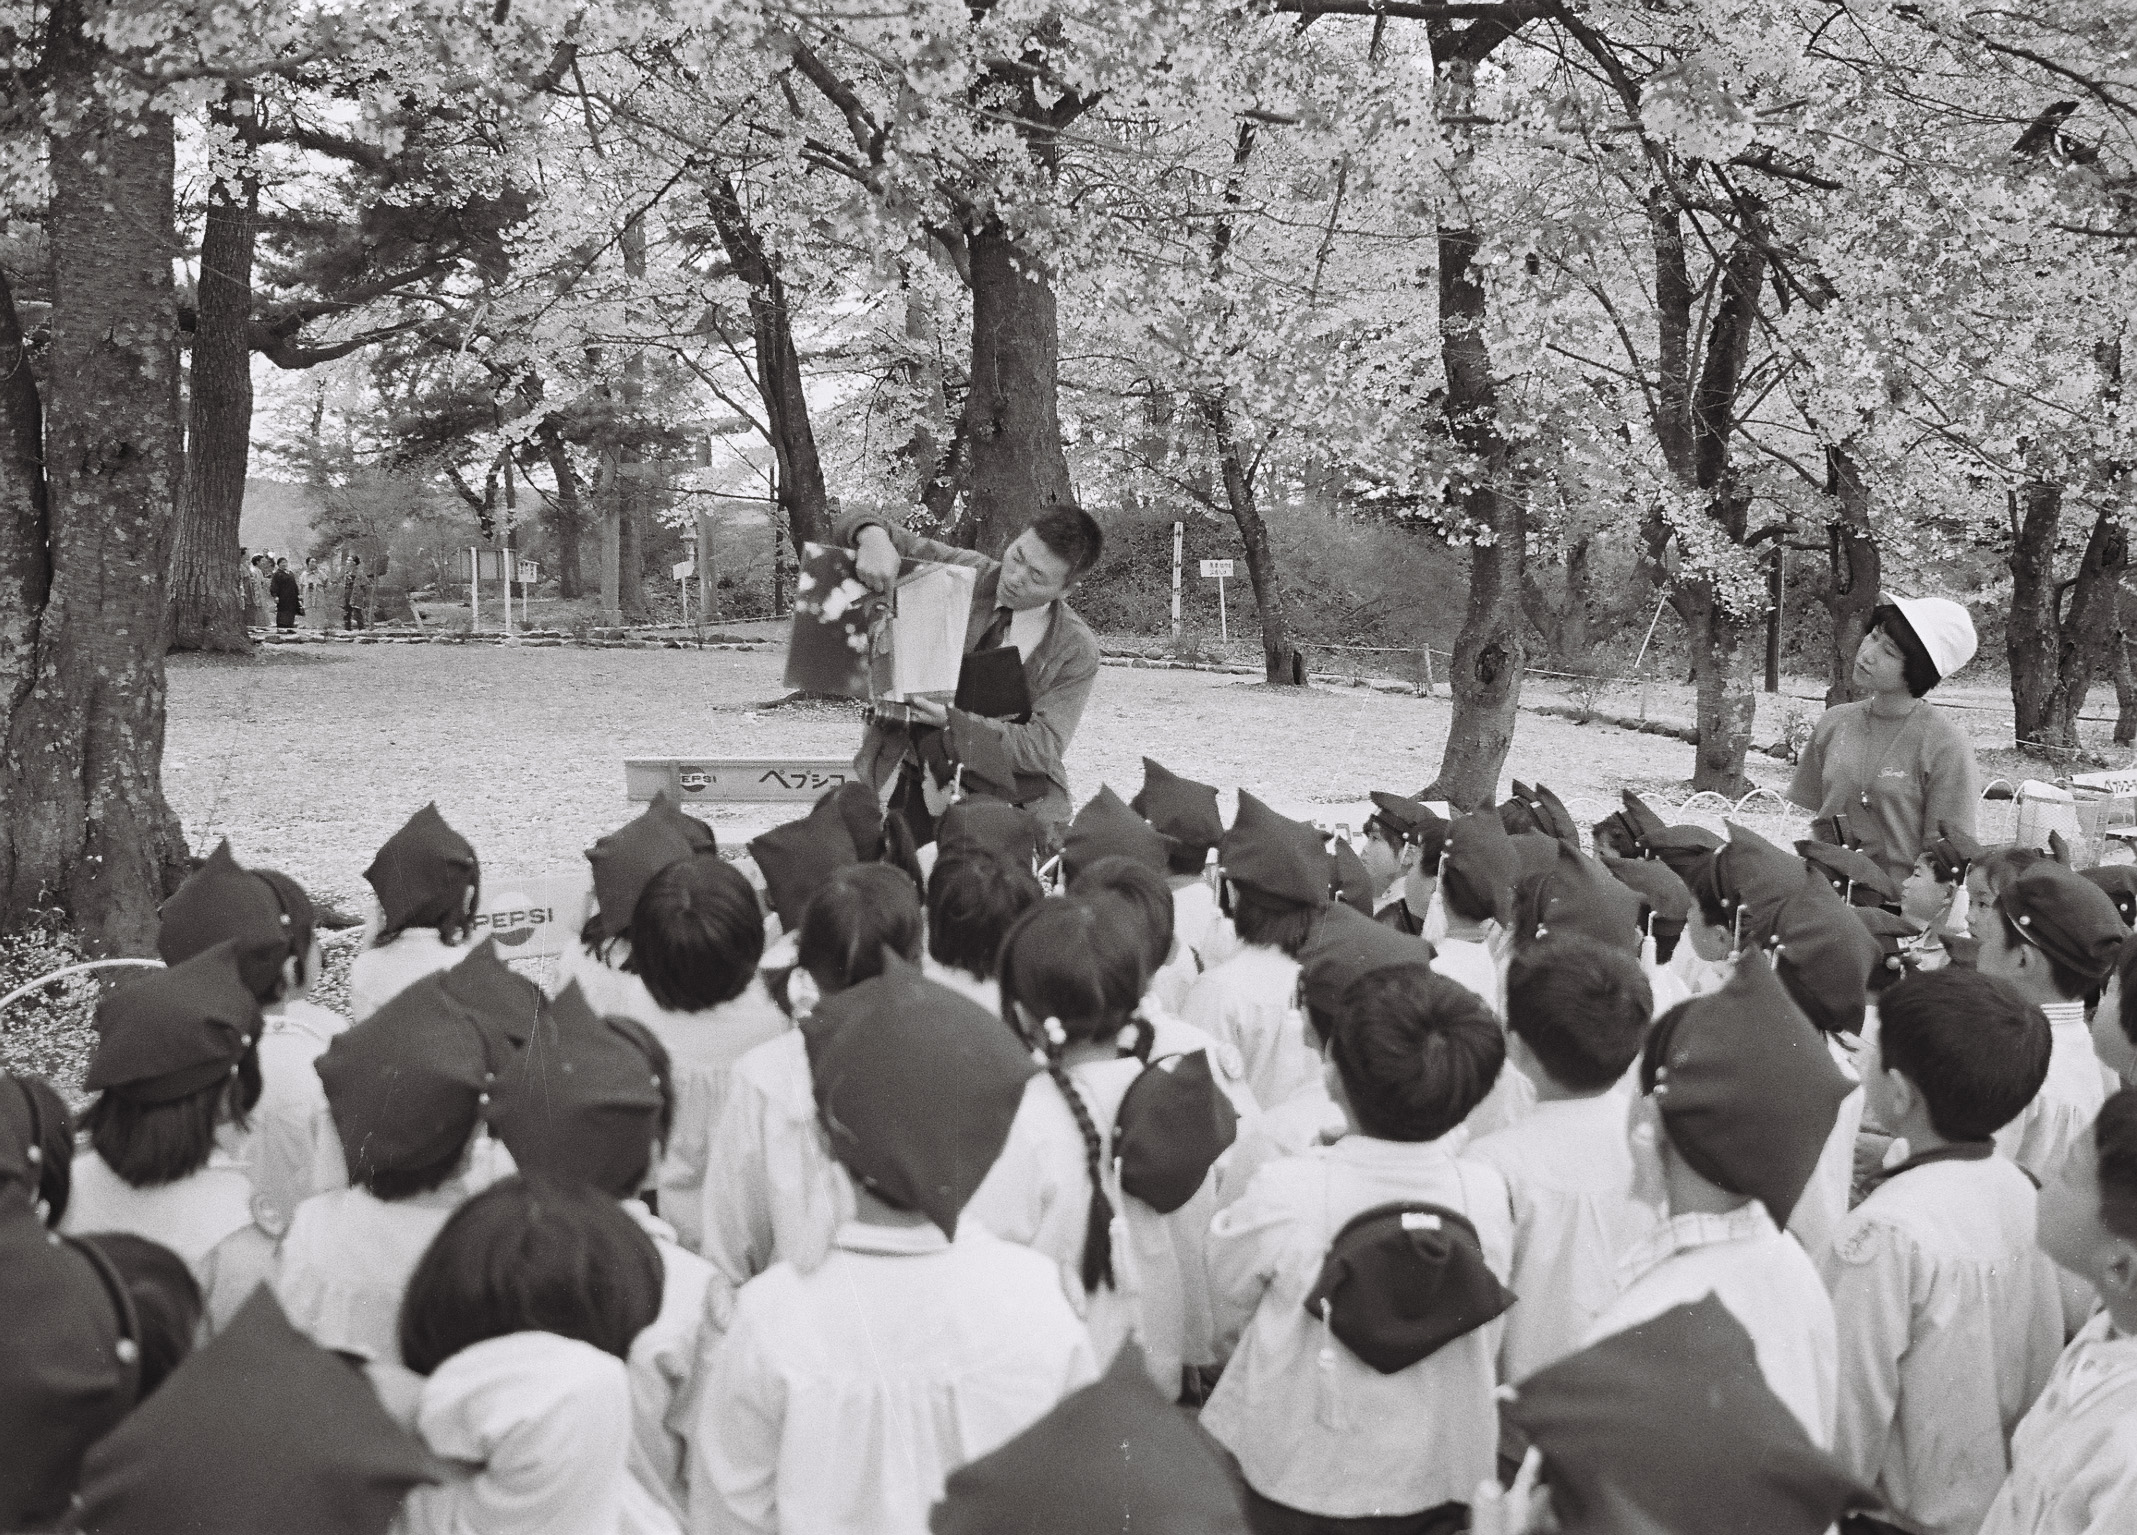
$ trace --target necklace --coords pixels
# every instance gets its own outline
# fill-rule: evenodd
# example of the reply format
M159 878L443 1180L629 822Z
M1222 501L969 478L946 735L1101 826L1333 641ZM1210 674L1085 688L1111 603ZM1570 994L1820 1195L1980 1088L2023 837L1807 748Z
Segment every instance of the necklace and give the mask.
M1900 718L1900 723L1873 766L1870 762L1870 744L1873 733L1867 723L1861 755L1863 770L1859 798L1862 807L1868 809L1872 807L1871 789L1894 748L1919 716L1920 700L1915 700ZM1877 717L1866 710L1866 722Z

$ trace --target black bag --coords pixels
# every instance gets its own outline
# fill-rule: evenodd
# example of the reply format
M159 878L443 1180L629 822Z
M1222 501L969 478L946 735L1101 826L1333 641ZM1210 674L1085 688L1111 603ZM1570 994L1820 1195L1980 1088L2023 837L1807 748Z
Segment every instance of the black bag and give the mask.
M1020 653L1012 644L970 653L963 658L953 706L968 713L1018 723L1029 722L1034 708Z
M1115 1122L1113 1153L1120 1166L1121 1189L1162 1214L1171 1214L1186 1204L1201 1186L1212 1164L1236 1139L1237 1115L1230 1101L1215 1082L1206 1051L1199 1050L1150 1063L1124 1094Z
M1459 1213L1428 1202L1396 1202L1369 1208L1344 1225L1334 1240L1304 1307L1360 1359L1382 1374L1394 1374L1430 1356L1448 1343L1492 1321L1512 1306L1516 1298L1487 1267L1473 1223Z

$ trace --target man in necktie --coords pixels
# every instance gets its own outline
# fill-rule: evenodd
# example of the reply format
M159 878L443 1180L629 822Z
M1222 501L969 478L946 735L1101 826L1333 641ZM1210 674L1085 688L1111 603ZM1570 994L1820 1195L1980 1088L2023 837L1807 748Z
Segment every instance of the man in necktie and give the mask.
M891 589L905 559L957 564L976 571L975 591L965 639L966 653L1013 646L1018 651L1032 708L1028 718L1018 721L968 715L940 703L922 701L909 705L913 725L870 717L854 769L893 805L919 802L920 767L915 731L946 726L956 711L960 730L982 729L997 736L1015 773L1016 798L1051 828L1066 824L1073 810L1062 758L1077 727L1099 668L1099 647L1087 624L1067 605L1066 597L1100 558L1104 539L1095 521L1073 505L1049 508L1006 547L1000 560L919 536L873 512L852 513L839 524L835 541L854 549L859 579L879 592Z

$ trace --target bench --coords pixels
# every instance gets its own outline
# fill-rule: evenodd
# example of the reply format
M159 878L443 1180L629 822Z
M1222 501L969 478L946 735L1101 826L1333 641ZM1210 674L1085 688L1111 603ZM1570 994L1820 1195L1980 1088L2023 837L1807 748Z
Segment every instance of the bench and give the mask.
M664 790L679 804L812 803L826 791L855 778L851 760L803 757L727 758L706 756L625 759L626 797L633 802L647 802Z

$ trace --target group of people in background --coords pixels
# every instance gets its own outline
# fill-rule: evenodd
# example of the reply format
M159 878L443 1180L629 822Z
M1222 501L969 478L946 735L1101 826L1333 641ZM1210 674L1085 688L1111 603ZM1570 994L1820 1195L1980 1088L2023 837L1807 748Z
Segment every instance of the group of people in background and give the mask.
M311 629L332 631L338 622L346 630L369 628L375 582L360 554L346 550L338 557L305 556L301 569L292 569L289 557L262 552L245 558L242 576L248 627L293 630L302 618Z
M1795 787L1816 833L1789 851L1744 828L1673 824L1639 796L1585 830L1543 784L1471 814L1383 790L1357 844L1240 794L1228 825L1215 790L1149 761L1132 800L1106 789L1053 824L983 787L1015 775L928 772L920 814L854 782L737 851L664 797L589 849L593 892L578 941L542 985L473 933L482 880L476 851L429 805L379 848L346 1017L309 999L323 963L307 892L219 846L161 911L161 970L104 996L80 1120L48 1082L0 1081L1 1528L447 1535L1133 1535L1527 1535L1557 1529L1625 1535L2116 1535L2137 1516L2137 867L2073 869L2066 848L1983 847L1938 774L1962 772L1913 702L1967 658L1972 640L1922 609L1878 618L1873 703L1827 726Z

